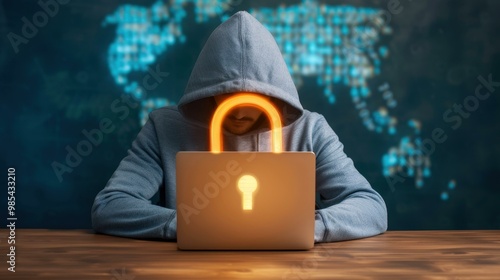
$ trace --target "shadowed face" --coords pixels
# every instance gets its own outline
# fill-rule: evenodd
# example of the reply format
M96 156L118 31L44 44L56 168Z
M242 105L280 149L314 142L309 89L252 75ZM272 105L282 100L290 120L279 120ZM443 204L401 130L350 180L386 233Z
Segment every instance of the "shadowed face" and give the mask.
M241 135L251 130L262 114L261 110L257 108L249 106L238 106L231 110L226 116L223 122L224 129L233 134L237 135ZM226 99L232 96L234 94L226 94L220 95L214 97L218 106Z

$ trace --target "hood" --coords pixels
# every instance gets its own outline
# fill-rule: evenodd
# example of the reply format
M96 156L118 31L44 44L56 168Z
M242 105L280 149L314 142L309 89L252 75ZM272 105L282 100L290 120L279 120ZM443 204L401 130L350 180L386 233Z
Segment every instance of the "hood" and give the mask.
M205 124L209 123L216 106L213 96L229 93L242 92L250 92L263 94L271 97L281 115L284 127L302 116L303 108L299 100L298 93L279 48L273 36L263 25L247 12L239 11L215 29L208 39L195 64L190 77L184 94L178 104L179 110L184 117Z

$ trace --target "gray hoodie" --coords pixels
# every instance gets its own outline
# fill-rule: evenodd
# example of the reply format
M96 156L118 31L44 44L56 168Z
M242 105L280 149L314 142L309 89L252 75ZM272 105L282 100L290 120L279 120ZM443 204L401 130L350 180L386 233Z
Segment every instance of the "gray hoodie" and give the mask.
M283 148L288 151L313 151L316 156L316 187L318 203L322 208L316 209L315 242L327 242L367 237L382 233L387 229L387 210L382 198L356 169L352 161L343 151L343 145L322 115L303 109L298 94L278 46L269 31L252 16L246 12L238 12L221 25L212 33L201 52L193 69L184 94L177 106L166 107L153 111L128 152L104 188L97 194L91 211L93 228L98 232L113 235L138 238L159 238L172 240L176 238L176 198L175 158L178 151L208 151L209 122L215 107L214 95L238 92L254 92L269 96L281 112L283 120ZM224 151L270 151L270 132L266 121L262 121L251 131L243 135L224 134ZM160 205L151 204L151 198L160 191ZM275 202L279 206L279 197Z

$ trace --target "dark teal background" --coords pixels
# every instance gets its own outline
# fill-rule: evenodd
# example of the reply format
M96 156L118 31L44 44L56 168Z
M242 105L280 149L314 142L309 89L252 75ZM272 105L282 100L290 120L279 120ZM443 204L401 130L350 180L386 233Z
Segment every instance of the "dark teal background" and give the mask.
M500 82L500 40L499 1L401 0L404 11L392 17L393 34L382 39L389 49L391 55L382 61L382 73L369 82L374 87L388 81L399 104L393 114L403 121L414 117L422 121L422 138L430 138L434 128L442 128L449 138L432 153L432 175L421 190L416 188L411 177L391 188L382 174L381 156L399 142L397 138L368 131L362 124L350 99L348 89L340 86L337 90L337 103L331 106L324 99L314 77L307 78L299 91L304 107L324 115L345 145L345 151L354 161L356 166L386 201L389 213L389 229L500 229L500 112L500 86L455 130L443 118L443 113L474 93L480 75ZM5 1L0 1L0 118L1 152L0 173L7 177L7 167L16 168L16 206L17 226L25 228L90 228L90 208L97 192L103 188L140 129L137 110L132 110L123 121L110 110L110 104L124 92L112 79L107 64L107 49L115 35L115 26L101 27L102 20L124 3L148 6L155 1L119 1L75 0L60 7L60 12L27 43L19 46L19 53L15 53L7 37L8 32L20 33L23 24L21 17L30 17L41 8L33 1ZM194 62L207 38L220 21L215 18L203 24L197 24L190 7L183 25L187 40L183 45L175 45L159 58L162 71L171 73L155 91L157 97L168 91L170 100L177 101L182 94ZM70 173L66 173L62 182L58 181L51 166L52 161L65 161L67 144L74 147L83 139L82 130L97 128L102 118L110 118L117 127ZM300 1L243 1L233 11L266 6L275 7L282 3L290 5ZM388 1L321 1L333 5L346 4L363 7L386 8ZM1 197L0 216L4 222L7 210L5 182ZM447 184L453 178L458 184L454 190L447 190ZM444 201L439 196L444 191L448 191L449 199Z

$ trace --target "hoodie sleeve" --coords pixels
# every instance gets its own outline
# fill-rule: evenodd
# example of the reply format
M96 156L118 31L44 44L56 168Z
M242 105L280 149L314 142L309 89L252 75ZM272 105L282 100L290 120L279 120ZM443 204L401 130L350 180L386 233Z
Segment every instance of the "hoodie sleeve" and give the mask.
M361 238L379 234L387 231L387 210L383 198L371 187L369 183L355 168L353 162L343 151L343 146L338 137L322 116L314 127L313 148L317 156L316 169L316 182L321 204L326 207L316 210L315 218L315 242L329 242Z
M121 162L103 190L97 194L91 211L92 225L95 231L107 234L135 238L149 238L176 239L176 211L152 204L150 200L159 189L162 183L163 174L159 152L158 140L153 122L151 118L144 126L133 143L127 155Z

